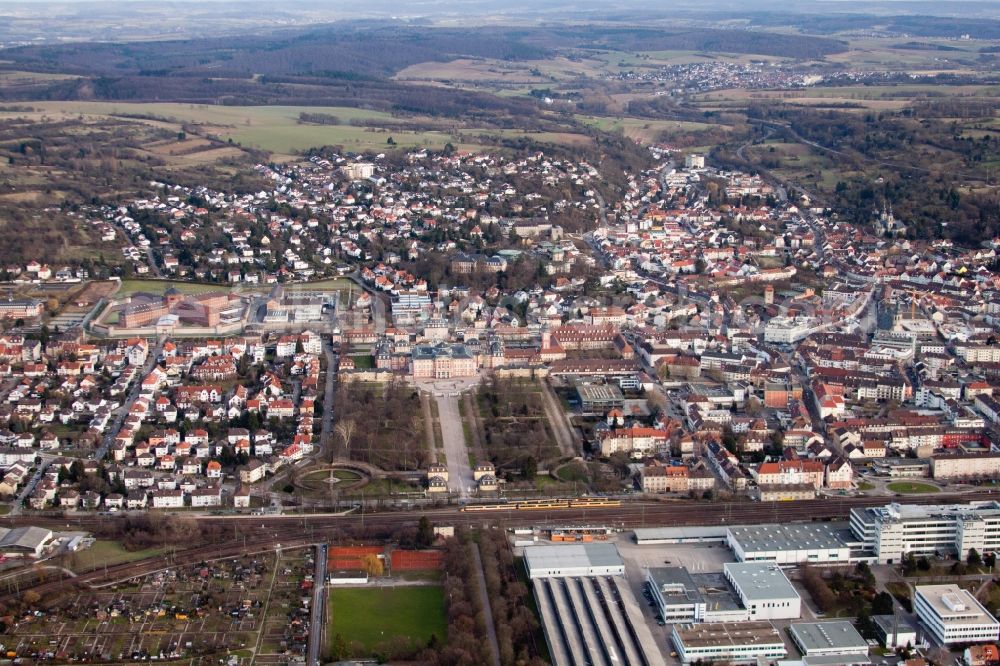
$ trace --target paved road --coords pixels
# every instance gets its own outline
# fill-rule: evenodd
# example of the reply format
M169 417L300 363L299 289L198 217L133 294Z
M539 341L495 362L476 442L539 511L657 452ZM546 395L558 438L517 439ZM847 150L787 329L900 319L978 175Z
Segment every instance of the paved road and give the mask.
M141 255L145 256L151 273L153 277L160 278L164 277L160 269L153 258L152 249L144 250L135 246L128 231L120 224L112 220L111 223L124 237L129 246L137 250Z
M558 445L563 455L571 457L578 455L575 444L575 438L566 418L562 405L545 379L540 380L543 398L543 405L546 411Z
M607 208L606 202L601 193L595 189L595 198L598 203L599 209L599 221L602 227L608 227Z
M486 584L481 557L478 546L474 543L470 543L469 547L474 555L478 583L478 587L482 605L484 612L488 637L490 641L493 666L500 666L499 648L494 620L491 609L490 601Z
M54 456L47 454L39 454L42 460L37 469L18 495L16 499L12 504L10 515L17 515L21 513L24 503L34 490L54 458Z
M463 498L468 498L474 484L472 471L468 459L468 452L461 420L458 395L445 394L441 395L435 393L435 399L437 403L444 447L449 475L449 489Z
M321 647L326 615L325 610L326 593L325 595L327 560L327 544L320 544L316 548L315 568L310 630L306 666L316 666L321 663Z
M332 445L332 428L334 395L336 389L335 385L337 358L329 339L324 338L323 347L326 359L326 373L324 394L323 411L321 422L320 441L321 457L325 456Z
M157 340L156 345L150 352L146 362L140 370L129 392L112 425L107 431L99 448L95 453L96 460L101 461L107 454L109 449L122 426L131 408L139 396L142 386L142 379L155 367L162 352L166 338L162 337Z

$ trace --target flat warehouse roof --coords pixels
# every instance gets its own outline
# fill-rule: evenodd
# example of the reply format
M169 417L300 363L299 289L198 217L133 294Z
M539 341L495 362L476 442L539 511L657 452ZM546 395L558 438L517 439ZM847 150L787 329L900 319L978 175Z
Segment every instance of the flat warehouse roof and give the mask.
M895 632L904 634L916 632L916 628L905 618L900 616L886 615L876 615L871 618L880 629L890 636Z
M704 527L683 527L637 528L633 530L637 544L656 542L680 542L699 539L708 540L724 540L728 529L724 526L706 526Z
M694 648L751 645L784 644L779 632L771 623L763 621L752 621L740 623L715 623L680 626L674 625L674 633L682 641L685 646Z
M609 663L638 665L660 663L662 659L660 651L625 580L618 576L539 578L532 581L535 596L552 655L552 664L570 664L576 660L599 664ZM613 603L616 598L622 603Z
M606 543L592 543L588 544L556 545L542 545L526 547L524 553L528 571L539 570L571 569L601 567L623 567L624 563L615 545Z
M669 605L692 603L706 603L713 611L728 610L737 610L741 608L739 600L734 597L730 587L721 574L692 574L682 567L653 567L648 570L650 579L660 590L665 602Z
M43 545L52 538L52 532L48 529L30 526L7 529L0 537L0 548L11 549L9 548L34 550Z
M773 599L780 599L799 598L798 594L789 580L777 565L769 563L748 562L746 563L725 563L724 569L733 583L748 601L763 601Z
M841 620L835 621L791 624L789 629L794 639L806 652L813 651L854 653L858 652L868 654L868 644L850 622Z
M729 532L745 551L831 550L849 547L840 535L842 528L835 523L811 523L793 524L771 524L755 526L739 526L731 527Z

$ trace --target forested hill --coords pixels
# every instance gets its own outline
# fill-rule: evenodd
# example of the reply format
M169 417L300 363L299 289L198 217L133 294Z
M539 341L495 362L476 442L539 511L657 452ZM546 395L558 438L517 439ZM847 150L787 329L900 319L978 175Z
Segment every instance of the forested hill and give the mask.
M814 58L844 50L842 43L832 39L741 30L664 30L622 27L526 28L452 29L359 23L272 32L262 35L169 41L113 43L83 43L22 47L5 51L2 58L11 62L10 67L23 70L111 77L127 76L241 78L256 76L325 76L340 79L386 78L413 64L430 61L446 61L462 57L507 60L533 60L547 57L555 49L664 50L672 49L703 50L771 56Z
M284 30L266 34L173 41L106 43L80 43L10 49L3 56L23 69L84 75L209 76L217 78L241 78L256 75L335 75L341 78L351 75L362 78L390 76L412 64L429 61L445 61L460 57L522 60L546 57L547 50L500 30L491 32L347 24L302 30Z

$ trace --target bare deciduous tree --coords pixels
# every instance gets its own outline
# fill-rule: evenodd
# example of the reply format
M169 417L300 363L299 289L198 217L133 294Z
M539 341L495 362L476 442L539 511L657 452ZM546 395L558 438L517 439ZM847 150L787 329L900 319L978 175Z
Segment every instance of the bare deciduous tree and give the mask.
M335 428L335 432L341 440L343 444L343 457L348 457L350 450L350 443L353 438L356 425L354 419L343 419L336 424ZM331 462L337 458L336 452L331 449Z

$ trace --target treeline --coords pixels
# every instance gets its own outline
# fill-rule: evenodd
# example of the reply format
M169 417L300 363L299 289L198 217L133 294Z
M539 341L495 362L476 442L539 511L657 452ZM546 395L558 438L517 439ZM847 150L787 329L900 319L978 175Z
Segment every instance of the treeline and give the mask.
M168 515L148 513L130 514L102 521L94 530L97 536L118 541L128 550L138 550L172 544L208 543L220 537L218 528L204 526L190 516Z
M52 100L87 101L171 102L241 106L266 105L337 106L445 117L467 121L478 127L487 126L504 128L547 129L558 127L551 118L544 124L539 104L532 99L500 97L480 92L373 79L355 82L306 80L291 75L278 82L265 77L254 80L245 78L169 76L141 76L137 74L117 74L52 81L31 89L0 88L0 101Z
M549 31L541 29L528 34L526 41L533 42L538 39L543 39L554 47L566 47L623 51L648 51L681 50L753 54L809 59L846 51L845 43L830 38L769 32L757 30L731 30L711 29L663 30L641 27L583 26Z
M500 662L504 666L544 664L539 654L538 636L539 624L529 605L531 601L527 585L518 578L515 559L503 531L485 530L479 534L479 547L485 580L498 642Z
M485 639L487 632L486 612L482 604L476 568L477 564L471 549L476 547L465 530L460 530L454 538L449 538L445 545L444 569L447 573L444 584L444 593L448 626L448 639L446 645L432 654L426 663L443 666L475 666L492 663L490 642Z
M804 31L819 34L829 34L860 30L872 30L876 25L881 33L897 33L911 37L937 37L954 38L959 35L968 34L974 39L1000 39L1000 21L993 19L935 16L922 14L887 16L878 16L868 13L855 12L814 14L781 12L754 12L749 14L757 25L785 28L792 26Z
M299 124L330 125L334 125L334 126L343 124L342 119L331 114L321 113L314 113L300 112L298 119Z
M747 30L690 29L686 30L606 26L584 26L569 28L508 28L502 27L458 29L393 25L383 26L346 24L260 34L184 40L119 43L98 42L19 47L5 51L5 59L12 60L19 69L91 75L133 74L153 79L172 77L248 78L254 76L308 75L354 82L365 77L388 77L413 64L430 61L445 61L465 57L505 60L537 60L551 55L553 47L632 51L684 50L742 53L801 58L817 58L846 50L844 43L828 38Z

